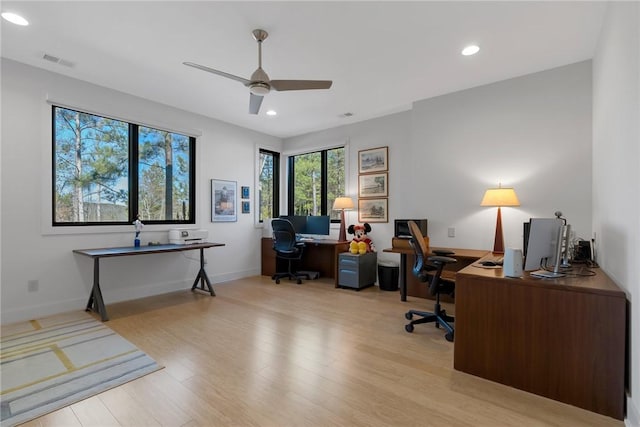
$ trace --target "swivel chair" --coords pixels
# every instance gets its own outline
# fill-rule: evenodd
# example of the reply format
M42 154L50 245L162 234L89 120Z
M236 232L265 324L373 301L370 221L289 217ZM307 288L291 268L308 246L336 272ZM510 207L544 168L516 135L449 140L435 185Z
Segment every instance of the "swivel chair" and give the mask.
M454 338L454 328L450 323L454 323L454 317L447 315L445 310L441 308L440 301L440 293L448 294L453 296L455 288L455 282L441 278L442 272L446 264L458 262L456 259L439 255L427 257L428 249L423 236L419 228L415 222L411 221L408 223L411 236L410 242L415 254L415 261L412 272L420 281L429 283L429 290L430 294L436 297L436 300L433 312L427 312L416 310L409 310L405 315L405 319L412 321L404 326L407 332L413 332L415 324L434 322L438 329L441 325L447 332L445 336L447 341L453 342ZM421 318L412 320L414 315Z
M280 284L280 279L284 277L296 280L297 284L301 284L303 278L310 279L308 274L294 272L292 269L292 262L301 259L305 245L296 241L296 235L295 230L292 224L289 220L279 218L272 220L273 239L273 248L276 252L276 257L287 261L287 272L276 272L272 277L276 284Z

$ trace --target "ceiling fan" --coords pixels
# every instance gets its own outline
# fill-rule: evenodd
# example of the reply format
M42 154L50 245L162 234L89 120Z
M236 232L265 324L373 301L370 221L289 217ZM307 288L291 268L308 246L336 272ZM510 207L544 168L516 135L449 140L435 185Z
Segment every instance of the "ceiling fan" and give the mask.
M262 42L269 36L265 30L257 29L252 32L254 38L258 43L258 67L252 74L250 79L244 78L205 66L190 62L183 62L183 64L192 67L240 82L244 85L249 88L250 95L249 114L258 114L264 96L272 89L278 91L300 90L321 89L329 89L333 82L329 80L270 80L267 74L262 68Z

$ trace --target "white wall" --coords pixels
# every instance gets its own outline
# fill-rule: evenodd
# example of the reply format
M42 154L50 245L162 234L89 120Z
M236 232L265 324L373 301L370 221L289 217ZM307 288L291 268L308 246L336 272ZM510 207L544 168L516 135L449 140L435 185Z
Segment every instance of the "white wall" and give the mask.
M497 209L479 206L484 191L499 184L514 187L522 206L502 208L505 247L523 248L522 223L532 217L553 217L555 211L562 211L579 237L590 238L591 231L591 63L587 61L417 102L413 106L411 158L413 162L405 182L415 182L414 189L421 194L413 201L413 210L429 217L430 241L436 245L485 249L492 249ZM447 238L448 226L456 227L456 238Z
M357 193L357 150L389 145L390 177L389 224L372 224L372 237L379 249L391 246L394 218L428 218L430 242L435 246L492 249L497 209L481 207L480 202L486 188L496 186L501 182L506 186L514 186L523 206L515 208L503 208L503 223L506 246L522 248L522 223L532 217L553 217L555 210L561 210L569 220L579 237L591 238L591 63L588 61L417 102L410 111L285 140L284 145L287 150L319 145L324 141L349 141L350 151L349 194L355 197ZM456 238L447 238L447 230L452 225L456 230ZM357 221L357 212L350 212L349 222Z
M621 287L625 289L631 306L629 324L630 347L628 353L630 364L630 395L627 401L627 426L640 426L640 322L638 314L640 303L640 91L640 7L637 2L613 2L609 4L594 62L593 95L593 227L596 237L597 260L603 270Z
M347 167L346 176L346 195L352 197L357 208L358 178L358 151L366 149L385 146L389 146L389 184L390 202L402 200L405 184L403 177L402 170L409 160L411 155L408 149L410 126L410 115L406 112L391 115L376 119L343 126L288 139L284 141L285 152L296 153L315 150L338 144L346 144L347 149L346 158ZM397 256L393 254L385 254L380 251L389 246L393 235L393 228L392 224L371 223L372 230L369 235L378 250L379 259L389 259L396 260ZM394 217L399 218L405 214L404 204L399 202L389 209L390 218ZM345 212L346 226L358 223L357 210ZM281 189L286 189L286 179L281 185ZM348 241L353 236L347 235ZM282 199L283 204L287 199Z
M1 294L2 322L21 320L84 307L91 288L92 278L92 260L72 253L72 249L132 245L133 226L115 227L115 231L107 232L94 226L90 231L67 228L61 232L50 227L51 109L48 99L97 113L179 131L201 134L196 143L197 204L196 227L209 229L210 241L223 242L228 246L206 250L207 270L214 283L257 274L260 270L260 238L263 230L254 227L254 214L239 214L236 223L210 223L210 178L237 181L238 186L249 185L255 197L254 178L254 160L257 146L280 151L282 142L278 139L208 118L8 60L2 58L2 175L2 247ZM183 253L101 260L101 285L106 303L176 290L190 288L198 268L198 251ZM167 226L146 226L142 233L143 244L150 240L167 241ZM39 280L39 292L27 292L28 280Z

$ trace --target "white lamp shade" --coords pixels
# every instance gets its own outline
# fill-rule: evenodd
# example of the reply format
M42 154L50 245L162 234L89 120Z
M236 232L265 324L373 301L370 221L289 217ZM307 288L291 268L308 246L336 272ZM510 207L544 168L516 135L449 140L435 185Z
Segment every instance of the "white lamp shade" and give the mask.
M513 188L504 188L500 187L498 188L493 188L487 189L481 202L481 206L520 206L518 198Z
M334 200L333 210L340 210L344 209L346 210L353 209L354 205L353 201L351 197L339 197Z

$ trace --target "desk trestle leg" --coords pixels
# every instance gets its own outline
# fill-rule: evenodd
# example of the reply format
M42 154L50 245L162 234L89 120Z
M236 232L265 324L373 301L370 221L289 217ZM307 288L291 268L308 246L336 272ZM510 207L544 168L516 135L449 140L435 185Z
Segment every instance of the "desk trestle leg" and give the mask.
M101 315L101 321L107 321L109 320L104 303L99 284L99 258L94 258L94 272L93 285L91 293L88 301L87 306L85 311L94 311Z
M209 279L204 268L204 249L200 247L200 269L191 289L192 291L199 290L205 291L205 283L211 296L215 296L215 292ZM200 286L198 290L198 282L200 282Z

